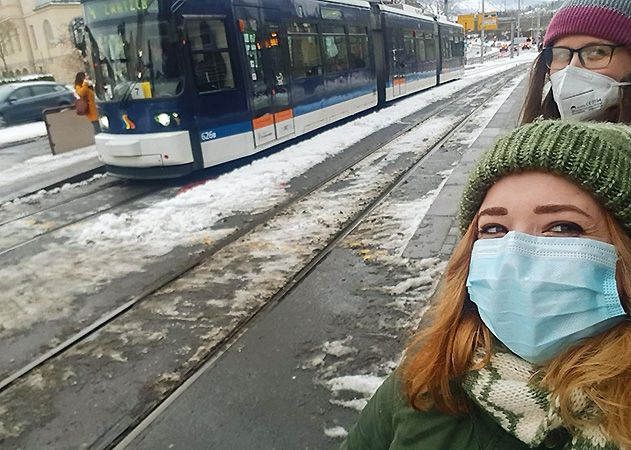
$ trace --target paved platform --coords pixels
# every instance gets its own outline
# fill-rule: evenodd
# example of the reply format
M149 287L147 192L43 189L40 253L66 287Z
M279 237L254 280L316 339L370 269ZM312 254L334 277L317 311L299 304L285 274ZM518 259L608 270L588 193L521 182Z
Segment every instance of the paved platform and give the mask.
M356 420L361 404L355 409L349 406L358 405L356 392L337 393L330 383L342 376L376 374L384 377L396 364L404 347L409 330L400 324L410 320L411 311L416 313L429 305L430 292L423 298L423 287L399 294L391 287L415 277L428 264L439 265L447 260L458 238L456 218L458 201L470 171L480 154L500 135L515 127L525 92L525 78L463 156L463 146L447 147L431 155L408 178L406 183L391 193L389 201L395 205L407 205L438 188L443 181L440 173L450 169L450 175L398 259L394 257L378 258L383 250L365 243L378 240L370 226L360 226L324 259L282 302L253 321L250 327L230 349L184 384L177 394L164 403L124 444L132 449L333 449L339 446L344 429L349 429ZM386 229L381 233L397 233Z

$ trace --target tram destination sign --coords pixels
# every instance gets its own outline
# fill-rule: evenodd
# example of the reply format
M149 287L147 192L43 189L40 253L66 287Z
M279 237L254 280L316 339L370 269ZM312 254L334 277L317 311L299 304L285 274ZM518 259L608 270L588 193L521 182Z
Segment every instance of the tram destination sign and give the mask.
M97 20L104 20L130 16L130 14L134 14L140 12L148 12L151 6L157 5L155 1L149 0L97 0L99 1L88 2L84 3L86 16L88 20L92 21Z

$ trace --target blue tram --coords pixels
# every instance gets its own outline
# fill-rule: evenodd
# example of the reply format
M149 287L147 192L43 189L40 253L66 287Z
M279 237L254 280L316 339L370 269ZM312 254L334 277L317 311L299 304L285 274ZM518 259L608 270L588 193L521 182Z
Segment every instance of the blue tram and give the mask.
M173 177L250 155L346 117L382 104L404 95L462 76L464 72L464 35L460 25L419 14L414 8L356 0L84 0L85 37L95 72L102 132L96 136L97 152L111 174L127 177L146 178Z

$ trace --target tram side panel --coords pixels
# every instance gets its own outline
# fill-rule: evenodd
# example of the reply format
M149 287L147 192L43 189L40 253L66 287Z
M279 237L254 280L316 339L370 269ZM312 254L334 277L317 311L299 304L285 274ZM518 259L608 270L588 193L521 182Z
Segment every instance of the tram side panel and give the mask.
M434 22L428 18L417 18L395 14L388 11L382 11L383 20L384 48L386 67L385 100L389 101L399 97L425 89L436 85L436 76L439 56L436 52Z
M297 17L295 8L286 10L275 8L237 7L235 11L237 50L241 63L239 68L244 81L244 90L248 99L248 122L241 124L241 137L248 140L241 143L239 154L232 155L231 160L255 153L375 106L377 102L377 91L373 64L371 60L369 37L370 9L366 8L321 2L321 8L305 8L301 17ZM204 152L206 166L219 163L206 157L210 150ZM321 13L325 9L330 16L325 21ZM212 150L214 142L202 144Z
M235 21L229 16L224 19L185 14L184 27L187 39L187 56L192 88L190 106L196 113L196 119L191 127L192 141L201 148L200 169L232 160L240 157L254 146L249 118L245 86L247 81L240 69L242 63L234 50L239 44ZM212 57L204 51L209 44L224 50L219 53L215 52ZM216 42L208 43L208 29ZM216 83L212 80L216 78L220 78Z
M465 72L464 65L464 32L462 26L449 22L439 20L438 22L440 49L441 61L439 77L439 83L442 83L463 77Z
M344 20L320 20L316 23L307 25L304 21L293 23L288 29L288 42L291 59L291 88L297 134L302 134L373 107L377 105L377 89L373 64L370 52L370 10L321 3L333 18L334 11L339 11Z
M254 130L251 112L253 105L265 104L269 100L268 89L264 76L260 52L254 54L246 53L253 48L256 53L256 39L263 39L264 32L258 10L253 8L231 11L225 22L228 35L230 39L229 53L230 59L233 63L231 68L232 76L235 80L231 98L226 99L227 103L214 101L211 96L206 96L201 91L193 106L199 111L198 121L199 127L196 136L200 143L203 155L203 167L209 167L246 156L255 152L255 133L263 129L264 119L255 123L260 127ZM203 2L197 0L196 4L203 8ZM191 6L187 4L184 8L186 13ZM195 73L195 60L191 64ZM191 14L191 20L196 20L195 15Z

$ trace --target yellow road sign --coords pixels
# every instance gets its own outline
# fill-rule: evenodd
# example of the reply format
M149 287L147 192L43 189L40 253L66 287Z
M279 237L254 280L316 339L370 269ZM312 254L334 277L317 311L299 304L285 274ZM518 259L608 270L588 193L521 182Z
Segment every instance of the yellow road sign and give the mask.
M482 14L478 14L478 29L491 30L497 30L497 12L485 12L483 18Z

